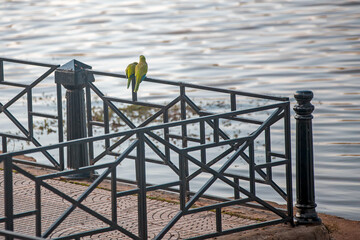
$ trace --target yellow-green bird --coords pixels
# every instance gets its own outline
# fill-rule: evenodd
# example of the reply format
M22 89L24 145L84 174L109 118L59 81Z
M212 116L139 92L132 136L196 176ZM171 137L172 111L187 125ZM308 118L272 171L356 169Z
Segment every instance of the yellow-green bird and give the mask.
M137 92L139 87L140 83L145 79L148 68L145 57L142 55L138 58L140 59L138 64L136 65L135 70L135 76L136 82L134 92Z
M134 63L129 64L126 69L125 71L126 75L127 79L128 77L127 88L129 88L130 84L133 79L135 79L135 68L138 63L136 62L132 62Z

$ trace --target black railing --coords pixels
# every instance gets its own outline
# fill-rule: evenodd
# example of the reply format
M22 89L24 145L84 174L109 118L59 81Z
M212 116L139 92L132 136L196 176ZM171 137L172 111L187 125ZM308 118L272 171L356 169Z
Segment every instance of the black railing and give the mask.
M32 92L35 87L57 69L60 65L55 65L31 62L4 58L0 58L0 74L0 84L15 87L24 88L20 92L4 104L0 102L0 112L4 114L17 128L23 136L15 135L2 132L0 135L2 138L2 151L7 152L7 139L14 139L31 142L37 147L41 146L41 144L34 136L34 126L33 117L35 116L57 120L58 132L58 141L63 142L63 121L62 112L61 89L60 83L53 86L56 88L57 94L56 104L57 106L57 115L52 115L33 111L33 101ZM35 80L29 84L22 84L6 81L5 80L4 62L9 62L21 64L31 65L48 68L50 68ZM26 94L27 104L27 114L28 124L27 128L7 109L12 105ZM57 162L52 155L45 151L42 152L43 154L53 166L52 167L59 170L64 169L64 162L63 149L59 149L59 159ZM14 159L17 162L23 162L22 160Z
M91 70L91 67L74 60L60 68L56 65L50 65L4 58L0 58L1 76L6 75L3 62L27 64L51 68L30 85L6 82L3 77L0 83L25 89L5 104L1 104L1 110L18 128L24 136L1 132L3 152L0 156L0 162L4 162L4 183L5 205L4 217L0 218L0 222L4 222L6 231L0 233L11 239L11 235L6 232L14 230L14 219L19 219L25 216L35 215L36 237L48 238L75 209L80 208L109 226L58 238L56 239L71 239L103 232L117 230L133 239L144 239L148 238L147 207L146 194L151 191L162 189L177 192L180 204L178 212L157 235L154 239L161 239L183 216L209 210L216 210L216 230L195 238L207 238L284 222L293 222L291 168L290 119L290 103L288 98L275 97L177 82L146 78L142 84L149 83L177 87L174 99L166 103L144 101L135 92L128 98L111 97L103 94L93 81L94 77L102 76L125 79L125 75ZM261 207L274 213L279 218L252 225L223 230L221 215L222 208L241 205L254 206L254 202ZM85 82L80 83L85 89L85 101L81 100L83 93L77 93L77 99L84 104L76 107L81 115L86 113L87 134L76 135L78 130L69 118L69 107L63 112L62 103L62 84L72 81L79 84L77 77ZM12 192L12 169L34 181L35 185L35 210L14 214ZM32 89L55 70L56 108L57 116L32 111ZM57 195L72 204L49 228L43 230L41 219L42 215L41 192L43 188ZM117 198L137 194L138 204L138 233L128 231L117 222ZM111 178L111 216L103 216L82 203L86 198L105 178ZM74 199L48 184L46 180L61 177L85 177L91 175L96 176L95 180L82 195ZM34 129L33 115L57 120L58 143L42 146L34 137ZM227 95L230 103L229 108L216 113L207 110L188 95L194 90ZM173 181L152 184L146 178L146 163L157 164L167 167L169 172L177 178ZM278 209L259 197L255 187L259 184L269 186L286 202L287 209ZM10 113L8 107L27 93L28 121L28 130ZM135 180L117 178L118 167L125 159L135 160ZM234 196L227 198L204 193L218 180L231 188ZM280 123L283 136L283 141L280 152L272 151L271 128ZM7 138L32 142L36 147L7 153ZM55 169L61 171L40 176L34 176L17 163L35 165ZM128 110L119 108L119 103L151 109L146 111L147 118L139 123L141 117L128 116ZM17 156L42 152L47 163L37 163L20 160ZM273 177L273 167L284 166L285 187L281 187ZM137 188L128 191L116 192L116 181L133 182ZM244 97L259 100L259 106L237 108L240 104L238 99ZM239 158L247 165L246 175L240 171L228 171ZM193 183L195 178L203 173L210 175L206 183L194 190ZM202 207L195 207L195 203L202 197L216 199L218 203ZM240 136L226 129L229 123L233 124L232 129L246 125L249 132ZM69 139L64 143L63 114L67 117L67 130L76 132ZM67 107L75 97L68 97L75 88L67 86ZM78 164L79 157L89 158L88 164ZM101 161L110 156L116 156L115 161ZM94 103L94 96L103 102L99 105ZM100 127L104 134L97 134L95 130ZM78 148L84 149L80 154L74 155ZM257 148L264 150L261 155ZM68 68L70 63L74 68ZM68 154L64 154L65 147Z

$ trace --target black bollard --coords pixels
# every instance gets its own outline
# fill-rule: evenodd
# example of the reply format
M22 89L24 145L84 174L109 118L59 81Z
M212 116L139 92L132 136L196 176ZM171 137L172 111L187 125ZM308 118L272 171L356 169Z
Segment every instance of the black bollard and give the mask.
M94 75L84 69L91 69L91 66L89 66L76 60L72 60L58 68L55 72L55 82L61 84L67 89L66 94L67 108L66 106L67 115L66 119L67 133L67 140L72 140L87 137L86 126L84 91L83 88L86 86L87 82L94 82ZM67 148L67 169L77 169L89 165L88 149L86 142L81 144L74 144L68 147ZM82 173L69 176L69 178L73 179L86 178L90 177L90 173Z
M297 91L294 96L297 101L297 105L294 106L296 125L296 187L297 199L296 206L297 210L295 218L295 223L300 225L307 224L320 224L321 220L318 216L316 210L314 182L313 148L312 127L312 112L314 111L314 107L310 102L313 97L312 91Z

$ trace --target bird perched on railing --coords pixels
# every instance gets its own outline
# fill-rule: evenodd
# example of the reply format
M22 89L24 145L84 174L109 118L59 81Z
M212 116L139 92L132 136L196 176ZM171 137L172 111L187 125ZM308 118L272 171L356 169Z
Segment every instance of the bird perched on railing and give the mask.
M138 63L136 62L132 62L134 63L129 64L126 69L125 71L126 75L127 79L128 77L127 88L129 88L131 81L135 79L135 68Z
M148 68L145 57L142 55L138 58L140 58L139 63L136 65L135 70L135 76L136 82L134 90L134 92L137 92L139 87L140 83L145 79Z

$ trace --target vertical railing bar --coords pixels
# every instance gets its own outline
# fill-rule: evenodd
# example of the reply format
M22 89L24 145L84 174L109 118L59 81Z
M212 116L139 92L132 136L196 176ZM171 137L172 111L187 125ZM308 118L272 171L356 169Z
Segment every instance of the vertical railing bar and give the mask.
M27 137L32 138L33 136L33 118L32 113L33 109L32 98L32 89L29 87L27 87L27 98L28 122L28 130L29 136Z
M214 142L217 143L219 142L219 118L214 118Z
M87 84L85 89L86 93L86 102L87 118L87 122L88 122L87 126L88 136L91 137L93 136L93 128L92 124L89 124L90 121L92 121L92 108L91 97L91 93L89 84ZM89 153L89 158L90 165L94 158L94 146L93 141L89 141L88 145Z
M137 184L139 189L138 198L138 233L140 238L143 239L147 239L147 217L146 194L146 175L145 168L146 170L145 159L145 140L144 133L138 133L137 135L139 142L137 149L137 160L135 165L136 165Z
M0 82L3 82L4 80L4 71L3 64L3 60L0 60Z
M132 91L131 89L132 95L132 101L136 102L137 100L137 92L134 92L135 87L136 83L136 82L137 81L133 80L131 85L132 87Z
M14 216L13 202L14 204L13 197L13 177L12 160L10 157L6 157L3 162L4 170L4 213L6 218L5 225L5 230L13 231L14 229L14 219L13 214ZM7 239L5 240L11 240L14 238L9 236L5 238Z
M234 199L240 199L240 193L238 189L236 188L234 188ZM234 177L234 182L238 187L239 183L239 178Z
M204 120L201 120L200 123L200 145L205 144L206 139L205 138L205 124ZM206 164L206 148L202 148L201 151L201 162L205 164Z
M271 139L270 130L270 126L265 129L265 145L266 159L266 163L271 163ZM271 181L272 179L272 169L270 166L266 168L266 179L267 181Z
M181 120L186 120L186 109L185 90L185 86L181 84L180 86L180 90L181 102L180 101L181 107ZM187 126L186 124L182 124L181 126L182 130L182 147L185 148L188 146L187 137ZM184 164L184 169L186 177L189 176L189 170L187 157L183 159L185 166ZM189 193L190 191L190 185L187 183L185 183L187 193L186 191L186 195L188 201L190 197Z
M104 133L107 134L109 133L109 114L108 105L104 102L103 101L103 106L104 122ZM106 149L109 148L110 144L110 139L106 138L105 141L105 145Z
M186 120L186 102L183 96L185 96L185 88L182 84L180 87L180 94L182 98L181 99L181 120ZM187 128L186 124L182 124L182 147L187 147Z
M231 103L231 111L235 111L237 107L236 106L236 94L235 93L231 93L230 97Z
M2 152L5 153L7 152L7 137L6 136L2 136Z
M289 161L286 165L286 175L287 207L288 215L291 219L291 224L294 224L293 213L293 202L292 181L292 173L291 152L291 129L290 116L291 118L290 109L290 101L284 109L284 131L285 137L284 135L285 143L285 158Z
M64 138L63 127L63 120L62 101L62 88L61 84L57 83L56 82L57 92L57 105L58 123L58 137L59 143L63 142ZM64 147L59 147L59 154L60 170L64 170L65 166L64 165Z
M249 181L250 187L250 193L254 194L255 196L255 171L254 164L255 166L254 157L254 141L251 141L249 144L249 161L250 159L249 166L249 173L250 183Z
M36 232L36 236L41 237L42 226L41 225L41 187L40 185L36 180L35 185L35 199L36 217L35 224Z
M221 231L222 233L222 221L221 208L219 207L217 208L216 209L216 231L220 233Z
M179 196L180 200L180 210L184 211L186 203L186 174L185 159L182 153L180 153L179 156L179 167L180 175L179 173L180 187L180 192Z
M117 182L116 178L117 180L116 175L117 175L116 167L115 165L112 169L111 174L111 202L112 208L111 206L112 214L112 221L115 223L117 223L117 196L116 198L117 190Z
M164 145L165 149L165 158L168 163L170 160L170 148L166 145ZM164 123L168 123L169 122L168 113L168 109L164 109L163 112L163 121ZM164 138L169 144L169 129L170 128L166 127L164 129Z

